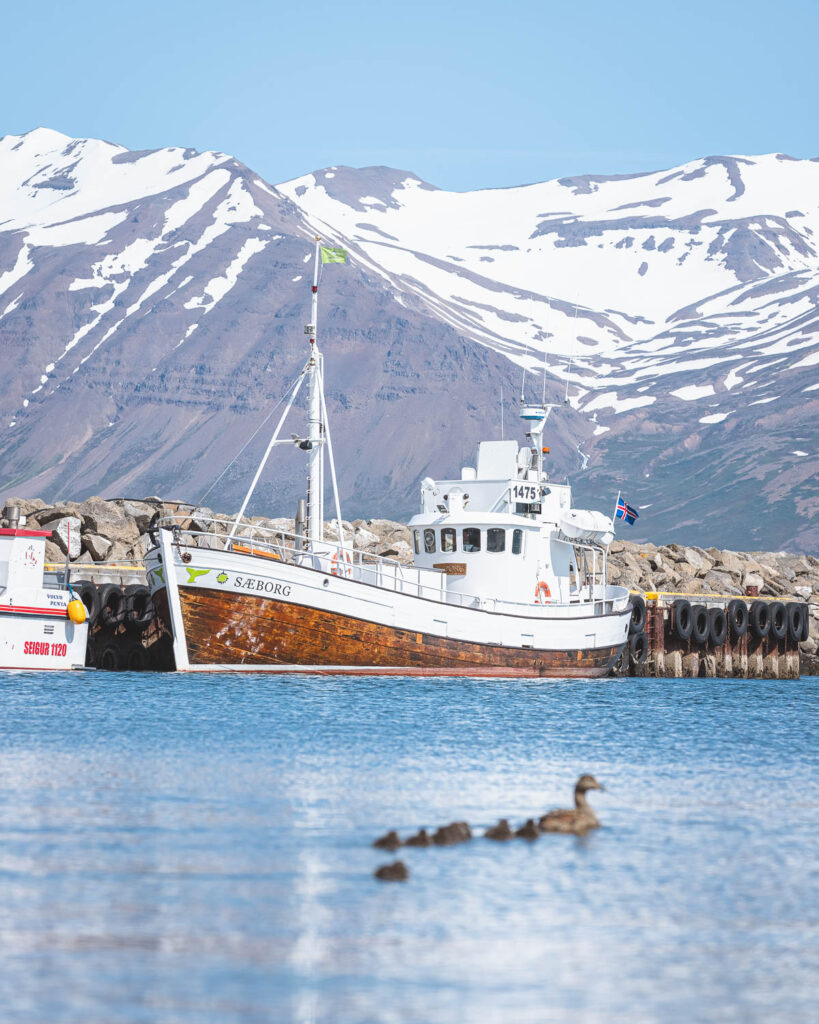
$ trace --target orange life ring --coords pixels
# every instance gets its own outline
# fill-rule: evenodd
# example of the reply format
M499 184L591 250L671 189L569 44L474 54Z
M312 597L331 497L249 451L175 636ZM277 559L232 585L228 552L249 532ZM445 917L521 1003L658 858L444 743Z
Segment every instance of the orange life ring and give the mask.
M541 581L536 584L535 588L534 603L539 604L548 604L551 598L550 589L546 582Z
M342 552L337 550L333 555L331 565L331 574L338 576L342 575L348 577L352 575L352 562L350 554L346 551Z

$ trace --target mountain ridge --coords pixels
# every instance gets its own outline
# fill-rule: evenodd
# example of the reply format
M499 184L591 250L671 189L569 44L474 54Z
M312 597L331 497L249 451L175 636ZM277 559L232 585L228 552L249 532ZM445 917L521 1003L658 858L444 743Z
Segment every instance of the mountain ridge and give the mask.
M570 478L581 502L606 507L620 488L645 510L634 535L731 547L733 529L756 547L817 548L817 297L819 286L819 166L784 156L706 158L666 170L628 175L585 175L501 189L451 194L397 168L328 168L273 186L229 155L178 148L135 153L99 140L77 140L43 129L0 140L0 337L12 371L0 385L0 490L51 496L110 488L172 491L194 501L233 455L302 358L301 324L307 319L312 236L317 232L350 250L350 265L322 275L321 331L328 364L328 397L346 502L354 513L394 515L411 511L420 475L444 475L471 461L474 443L495 433L501 384L510 422L522 366L547 370L547 397L555 403L552 471ZM293 459L259 498L284 515L304 484ZM81 436L54 453L53 423L74 420L82 412ZM224 480L225 497L237 504L254 447Z

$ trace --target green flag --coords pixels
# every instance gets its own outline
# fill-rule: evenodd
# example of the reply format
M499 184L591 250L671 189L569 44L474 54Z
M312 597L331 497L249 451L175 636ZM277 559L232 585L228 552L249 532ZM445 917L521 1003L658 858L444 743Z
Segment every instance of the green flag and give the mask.
M322 264L331 263L345 263L347 256L346 250L339 247L329 247L321 246L320 251Z

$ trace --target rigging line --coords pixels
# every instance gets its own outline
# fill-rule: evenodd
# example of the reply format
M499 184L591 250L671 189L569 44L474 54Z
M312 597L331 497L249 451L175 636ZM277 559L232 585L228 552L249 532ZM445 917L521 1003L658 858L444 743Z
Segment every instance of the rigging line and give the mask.
M236 462L262 429L272 417L281 404L285 401L292 390L303 377L305 371L303 368L298 377L294 379L275 405L260 423L252 434L230 462L213 482L200 498L194 508L193 514L201 507L203 502L228 471Z

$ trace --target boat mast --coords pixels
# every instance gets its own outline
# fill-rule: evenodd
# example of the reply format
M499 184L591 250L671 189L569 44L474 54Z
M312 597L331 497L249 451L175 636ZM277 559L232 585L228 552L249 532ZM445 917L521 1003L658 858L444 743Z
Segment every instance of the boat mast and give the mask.
M308 366L309 386L309 430L308 439L310 443L309 457L308 524L308 536L311 547L323 541L323 449L322 392L321 354L316 343L318 303L317 297L320 261L320 236L315 236L314 275L312 291L311 321L306 330L310 337L310 358Z

